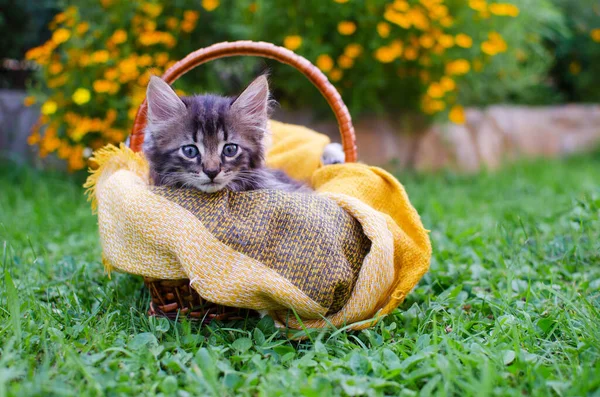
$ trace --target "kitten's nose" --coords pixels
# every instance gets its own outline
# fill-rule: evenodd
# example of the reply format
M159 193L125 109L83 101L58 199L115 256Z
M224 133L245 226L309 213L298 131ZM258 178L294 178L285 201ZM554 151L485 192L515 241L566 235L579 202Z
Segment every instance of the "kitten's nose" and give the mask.
M220 172L220 168L211 169L207 169L203 168L203 172L209 177L212 182L215 178Z

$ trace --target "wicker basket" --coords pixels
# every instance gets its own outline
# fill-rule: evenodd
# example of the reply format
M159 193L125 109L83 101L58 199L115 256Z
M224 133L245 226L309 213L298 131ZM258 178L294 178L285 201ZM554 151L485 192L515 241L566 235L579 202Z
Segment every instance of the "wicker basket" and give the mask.
M322 94L328 102L336 117L347 162L355 162L357 157L354 130L349 112L336 89L319 69L306 59L284 48L266 42L238 41L219 43L193 52L167 70L162 77L167 83L171 84L188 71L202 64L215 59L236 56L257 56L273 59L292 66L304 74ZM153 316L159 316L175 319L186 317L190 319L200 320L206 323L215 319L222 320L242 319L248 315L248 310L222 306L206 301L191 287L188 279L168 280L152 279L145 276L144 281L150 292L151 298L149 314ZM145 100L138 110L130 139L131 150L138 151L142 149L147 116L147 104Z

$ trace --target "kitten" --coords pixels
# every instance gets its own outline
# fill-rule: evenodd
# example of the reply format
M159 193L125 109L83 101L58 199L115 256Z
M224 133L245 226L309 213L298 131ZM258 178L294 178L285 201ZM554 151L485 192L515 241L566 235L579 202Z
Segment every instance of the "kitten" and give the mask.
M274 189L288 191L311 191L307 186L290 178L283 172L265 167L265 143L268 137L267 125L269 114L269 91L267 78L263 75L256 79L236 98L206 95L179 97L168 84L158 77L151 77L147 90L148 115L146 133L143 150L150 163L151 177L156 185L165 185L179 187L191 187L210 194L223 189L242 191L260 189ZM325 149L323 160L328 164L344 162L344 154L339 144L331 144Z

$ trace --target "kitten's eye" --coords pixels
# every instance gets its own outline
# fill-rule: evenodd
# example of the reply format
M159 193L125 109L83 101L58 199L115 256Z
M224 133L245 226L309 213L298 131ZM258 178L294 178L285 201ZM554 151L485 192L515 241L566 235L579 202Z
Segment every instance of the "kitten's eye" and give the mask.
M238 150L238 145L234 144L228 144L223 147L223 151L222 152L224 156L228 157L232 157L236 155Z
M189 158L193 158L197 157L199 153L198 148L194 145L188 145L181 147L181 149L184 155Z

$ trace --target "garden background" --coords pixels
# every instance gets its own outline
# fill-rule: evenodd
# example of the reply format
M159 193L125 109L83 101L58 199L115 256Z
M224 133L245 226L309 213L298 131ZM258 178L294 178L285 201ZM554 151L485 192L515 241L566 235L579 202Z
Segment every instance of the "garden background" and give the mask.
M600 389L600 155L600 4L595 0L254 0L182 0L128 1L106 0L0 0L0 264L0 395L206 394L285 395L596 395ZM160 74L189 52L216 42L242 40L270 41L299 53L319 67L337 87L351 111L357 131L359 160L389 168L405 186L431 235L434 252L430 271L402 306L373 329L350 334L337 330L310 333L307 342L294 342L277 332L268 319L202 327L147 318L147 295L138 279L117 273L110 281L103 272L96 224L80 186L94 149L126 139L150 74ZM335 138L337 129L324 99L299 72L277 62L251 58L229 58L202 66L175 84L178 93L216 92L235 95L256 75L268 69L277 109L273 118L309 126Z

